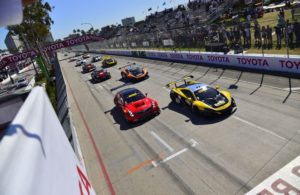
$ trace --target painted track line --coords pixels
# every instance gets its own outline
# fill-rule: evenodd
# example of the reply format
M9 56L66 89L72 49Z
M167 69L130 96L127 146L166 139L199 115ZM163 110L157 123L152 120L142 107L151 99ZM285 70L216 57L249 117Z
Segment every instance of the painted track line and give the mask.
M105 179L107 185L109 189L111 195L115 195L116 194L109 176L105 165L100 153L100 152L92 135L91 131L87 122L84 116L82 111L81 111L80 107L71 87L66 74L64 74L66 81L71 93L73 99L78 110L85 127L85 129L86 129L91 143L95 152L100 166ZM64 73L66 72L62 69L62 70Z
M198 144L198 142L193 139L190 139L189 142L190 142L190 146L182 149L179 151L171 155L160 161L153 161L151 162L154 167L158 167L159 164L164 163L174 158L187 151L188 151L189 147L196 147Z
M233 116L234 119L239 120L239 121L249 125L262 131L268 134L270 134L276 137L285 141L287 141L287 139L279 135L278 135L272 131L257 125L251 122L236 116Z
M150 134L151 132L151 136L152 134L157 141L158 141L166 148L171 152L174 152L174 149L160 137L155 132L151 131Z

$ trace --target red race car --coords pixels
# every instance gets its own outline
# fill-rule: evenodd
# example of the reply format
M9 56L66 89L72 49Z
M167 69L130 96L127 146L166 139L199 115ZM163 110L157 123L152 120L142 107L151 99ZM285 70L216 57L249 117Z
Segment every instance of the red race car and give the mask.
M157 101L147 97L147 93L146 96L141 92L138 90L134 88L129 88L121 91L117 93L114 99L115 106L121 109L125 117L126 121L130 122L128 123L133 123L152 116L157 115L160 113L160 109L158 105Z

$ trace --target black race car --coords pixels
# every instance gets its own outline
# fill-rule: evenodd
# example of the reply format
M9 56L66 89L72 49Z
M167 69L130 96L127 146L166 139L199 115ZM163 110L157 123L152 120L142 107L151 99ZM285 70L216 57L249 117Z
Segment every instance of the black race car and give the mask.
M135 82L143 80L149 78L148 71L147 69L141 66L135 64L135 63L133 64L127 65L119 68L121 71L121 75L122 79L130 80L131 81Z
M96 66L93 64L84 64L82 67L82 73L87 73L92 71L96 69Z
M100 68L96 68L92 73L91 75L93 83L94 82L99 82L104 80L109 79L111 78L111 74L107 71L107 69Z

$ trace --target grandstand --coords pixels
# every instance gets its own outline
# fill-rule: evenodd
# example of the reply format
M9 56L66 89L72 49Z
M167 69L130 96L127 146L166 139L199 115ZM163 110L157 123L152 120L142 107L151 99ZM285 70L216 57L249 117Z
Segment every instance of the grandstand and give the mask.
M99 34L108 40L91 44L91 49L96 47L107 48L158 48L162 47L177 48L194 48L217 51L223 51L223 48L239 49L240 50L253 48L262 50L275 48L280 49L283 45L292 49L299 46L299 23L291 18L290 10L292 6L298 11L296 0L292 4L288 6L282 3L275 6L272 4L265 6L261 3L257 3L256 1L242 8L239 1L220 0L206 1L195 0L183 5L178 5L177 7L166 9L160 12L156 12L146 16L145 20L139 21L132 26L113 25L102 28ZM265 12L271 12L276 14L280 10L277 23L277 15L273 15L271 21L261 22ZM280 26L281 36L280 44L276 41L276 25ZM280 20L284 22L283 26L278 24ZM293 31L289 34L285 33L288 29ZM285 18L283 13L287 13ZM284 23L290 21L287 25Z

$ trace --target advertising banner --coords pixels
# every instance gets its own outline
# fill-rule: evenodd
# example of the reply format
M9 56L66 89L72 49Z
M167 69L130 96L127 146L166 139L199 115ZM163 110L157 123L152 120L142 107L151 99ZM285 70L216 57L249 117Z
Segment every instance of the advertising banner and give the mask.
M256 70L271 71L286 73L291 73L295 74L300 75L300 56L290 56L289 58L278 56L261 56L253 54L246 54L242 55L230 54L217 53L199 52L184 52L164 51L148 50L150 51L124 50L106 50L105 53L115 55L134 56L150 58L155 59L175 61L188 62L203 64L209 65L210 64L226 67L237 68L244 68Z
M281 169L276 172L254 188L245 195L258 195L256 194L265 195L276 195L287 194L285 195L292 194L300 194L300 155Z
M46 46L42 49L42 51L47 52L54 51L60 49L77 45L82 44L87 42L98 41L99 41L103 40L103 38L93 35L85 35L83 36L82 36L66 40L59 42L54 43ZM35 50L31 50L29 51L28 51L5 57L0 61L0 68L4 67L10 64L11 63L13 63L37 56L37 53L39 53Z
M95 195L95 192L81 164L78 160L72 148L49 100L42 87L35 87L29 95L11 124L6 130L1 140L0 145L0 195L56 195L60 194L69 195Z

